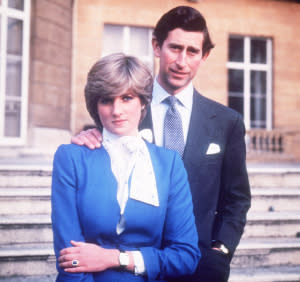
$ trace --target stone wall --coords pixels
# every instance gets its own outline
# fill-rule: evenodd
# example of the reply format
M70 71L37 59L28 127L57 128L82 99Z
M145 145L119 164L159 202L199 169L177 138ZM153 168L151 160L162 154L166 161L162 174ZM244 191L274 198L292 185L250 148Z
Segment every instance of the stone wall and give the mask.
M288 129L295 130L299 129L300 111L300 69L299 65L300 59L300 29L300 5L292 1L266 0L228 0L224 1L214 0L193 2L189 1L160 1L142 1L136 0L126 1L118 0L110 1L76 0L74 7L74 40L73 44L74 58L73 102L76 106L72 112L72 129L74 133L79 130L85 125L92 122L86 111L83 95L83 91L87 72L91 65L101 56L102 32L105 23L153 27L162 14L172 8L179 5L187 5L195 7L205 16L215 47L206 61L200 68L194 82L197 89L205 95L226 105L228 97L227 84L227 71L226 64L228 57L228 39L230 34L266 37L273 39L273 129Z
M72 12L73 0L33 0L31 6L31 30L30 47L30 76L29 99L29 129L37 127L55 128L69 130L70 126L71 90L71 76L72 44Z

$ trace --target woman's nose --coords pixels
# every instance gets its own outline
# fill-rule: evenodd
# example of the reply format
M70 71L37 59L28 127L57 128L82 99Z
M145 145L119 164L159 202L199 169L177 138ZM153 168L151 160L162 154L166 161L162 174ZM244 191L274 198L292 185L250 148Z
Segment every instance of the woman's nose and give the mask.
M120 115L122 111L122 104L120 100L119 99L115 99L113 103L113 107L112 111L114 115Z

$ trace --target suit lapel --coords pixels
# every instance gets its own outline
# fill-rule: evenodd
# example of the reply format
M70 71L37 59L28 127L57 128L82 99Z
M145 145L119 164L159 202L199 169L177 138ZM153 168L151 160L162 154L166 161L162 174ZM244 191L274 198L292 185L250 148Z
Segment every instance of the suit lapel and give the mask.
M150 104L147 108L147 112L145 117L139 126L139 130L141 131L142 130L147 129L151 130L153 138L153 142L151 142L155 144L155 136L153 130L152 114Z
M198 162L206 153L208 145L216 134L214 126L210 126L212 121L216 115L215 111L208 105L206 98L201 95L194 89L193 98L193 103L191 116L186 145L185 150L183 157L184 161L189 161L194 160Z
M185 149L183 156L183 161L195 159L199 163L199 153L202 158L205 154L208 147L209 143L216 135L215 126L210 126L212 121L216 115L215 111L208 104L207 99L200 94L194 89L193 98L193 103L190 123L188 133ZM147 113L144 119L140 125L138 130L149 129L152 131L153 137L153 142L155 145L155 139L153 131L153 126L151 109L150 104L147 108Z
M139 130L148 129L152 130L153 132L153 128L152 117L151 109L150 105L149 105L146 110L147 110L145 118L143 120L139 126Z

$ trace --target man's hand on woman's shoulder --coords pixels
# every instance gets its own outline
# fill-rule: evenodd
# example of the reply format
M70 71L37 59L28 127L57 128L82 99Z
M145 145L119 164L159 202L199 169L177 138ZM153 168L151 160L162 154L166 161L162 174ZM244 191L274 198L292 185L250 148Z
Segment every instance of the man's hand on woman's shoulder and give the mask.
M102 143L102 136L98 129L97 128L93 128L83 131L82 131L78 134L72 137L71 139L71 143L83 146L83 145L89 148L90 149L100 148Z

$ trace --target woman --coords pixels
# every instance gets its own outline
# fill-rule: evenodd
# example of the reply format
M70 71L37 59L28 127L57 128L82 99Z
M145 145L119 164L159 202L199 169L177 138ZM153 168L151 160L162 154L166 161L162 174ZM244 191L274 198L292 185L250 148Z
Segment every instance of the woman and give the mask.
M194 220L191 197L185 169L179 155L173 151L158 147L143 140L138 133L138 126L151 100L152 86L152 78L148 69L134 57L114 53L101 59L90 69L85 90L85 96L87 109L99 128L103 131L103 147L93 150L72 144L60 146L55 154L52 181L52 219L55 251L57 258L58 281L164 281L168 278L189 274L195 270L200 257L200 252L197 245L198 241Z

